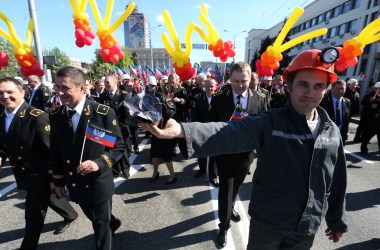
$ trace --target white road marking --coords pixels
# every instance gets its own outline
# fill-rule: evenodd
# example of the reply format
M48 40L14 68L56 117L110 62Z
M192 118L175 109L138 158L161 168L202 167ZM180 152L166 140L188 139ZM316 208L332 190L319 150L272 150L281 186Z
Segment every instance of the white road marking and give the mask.
M374 162L366 159L367 158L364 158L359 155L355 153L353 153L345 149L344 150L345 153L350 155L354 157L355 158L359 159L360 161L364 161L366 163L370 164L374 164Z

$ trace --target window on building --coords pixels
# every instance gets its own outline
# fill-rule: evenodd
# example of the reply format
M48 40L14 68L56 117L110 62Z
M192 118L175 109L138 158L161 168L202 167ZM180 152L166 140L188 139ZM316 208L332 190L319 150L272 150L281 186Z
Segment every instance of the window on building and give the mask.
M318 24L322 23L325 19L325 14L324 13L320 15L319 14L317 21Z
M371 5L372 1L370 0L368 2L367 9L371 8Z
M357 19L356 19L354 20L353 20L349 22L348 23L347 32L354 33L356 32L357 28Z
M334 18L340 15L341 11L341 6L342 5L338 6L333 9L333 13L332 18Z
M313 18L311 23L311 27L314 27L317 23L317 18Z
M336 27L332 27L329 32L329 36L327 37L331 38L336 36L338 32L338 27L340 26L334 26Z
M361 4L361 0L353 0L353 5L352 3L353 8L351 9L354 9L359 8Z
M248 42L248 47L251 47L251 41Z
M330 28L327 33L325 33L322 37L323 41L325 38L326 40L330 32Z
M345 24L341 24L339 27L339 31L338 34L341 35L347 33L347 23L343 23Z
M325 15L325 20L329 20L331 17L332 10L330 10L326 12Z
M370 22L371 22L378 18L377 16L379 12L375 11L377 12L372 13L371 16Z
M380 4L380 0L375 0L374 3L374 7L377 6L379 6ZM356 0L359 1L360 3L360 0Z
M350 11L352 7L351 4L352 4L351 0L346 2L343 4L342 14L345 13L349 12Z
M308 29L310 26L310 22L312 21L309 20L305 22L305 29Z
M247 56L248 60L249 61L251 57L251 49L248 49L248 58Z
M303 31L304 29L304 24L303 22L300 26L299 24L300 29L298 30Z

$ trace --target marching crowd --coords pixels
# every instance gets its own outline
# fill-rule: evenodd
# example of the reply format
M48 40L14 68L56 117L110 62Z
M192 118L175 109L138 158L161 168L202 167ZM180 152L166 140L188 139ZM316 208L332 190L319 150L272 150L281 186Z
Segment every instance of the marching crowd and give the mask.
M307 249L311 247L322 218L325 217L328 227L326 234L330 240L337 242L348 229L345 214L346 166L343 149L348 137L348 127L352 117L361 116L354 142L361 143L361 154L368 155L367 145L374 135L380 140L380 82L375 83L360 101L359 82L355 79L340 80L334 72L333 66L319 61L319 50L308 50L295 57L283 74L261 78L244 62L233 63L228 81L217 82L209 73L201 73L187 81L181 81L175 73L158 79L151 75L146 83L127 74L121 76L108 75L91 83L80 69L67 66L58 71L53 85L44 85L38 76L31 75L25 79L17 76L0 78L0 101L1 105L0 124L0 161L2 166L9 160L18 188L27 192L25 207L25 232L21 249L36 249L48 207L62 216L64 221L53 233L59 234L67 230L77 218L78 214L67 199L78 204L93 226L96 249L112 249L112 236L122 223L112 212L113 179L119 177L129 178L130 163L128 159L132 152L139 154L139 131L145 129L145 137L151 137L150 161L154 168L149 182L154 182L160 177L159 166L163 159L170 174L164 184L173 185L178 181L173 165L173 159L177 146L185 157L198 157L199 170L194 177L199 178L205 175L212 186L219 187L218 200L219 232L216 240L222 248L227 244L227 234L232 222L240 221L241 217L234 207L236 197L254 159L258 159L252 182L253 188L249 212L251 219L248 249ZM163 105L162 119L158 124L140 123L131 117L124 103L140 93L154 97ZM86 139L90 128L104 133L109 140L106 145ZM280 153L282 157L272 157L273 149Z

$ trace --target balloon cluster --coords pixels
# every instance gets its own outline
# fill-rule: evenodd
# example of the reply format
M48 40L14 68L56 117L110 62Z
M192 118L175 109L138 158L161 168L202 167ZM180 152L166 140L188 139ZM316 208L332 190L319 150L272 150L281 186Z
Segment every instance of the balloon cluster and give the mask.
M355 66L358 62L357 56L361 55L363 53L363 49L359 48L361 44L354 39L350 40L346 40L343 45L343 48L339 47L335 47L338 49L339 53L339 58L337 62L335 62L335 66L336 70L342 72L349 66Z
M8 54L4 52L0 52L0 71L2 67L6 67L8 64L9 58Z
M132 12L135 6L135 2L130 2L127 8L117 20L110 26L110 21L114 4L114 0L108 0L107 7L105 13L104 22L101 16L95 0L90 0L90 4L93 12L95 20L98 26L97 34L99 38L100 42L101 49L100 54L105 62L116 62L123 58L124 58L125 54L122 49L122 47L114 36L113 33L128 17Z
M355 66L358 62L357 56L359 56L363 53L363 49L366 45L380 40L380 18L373 21L366 26L360 33L357 37L355 37L350 40L346 40L343 44L343 48L337 47L339 54L339 59L335 64L336 70L341 72L345 70L349 66Z
M178 67L176 62L174 62L174 66L176 74L178 75L181 81L185 81L191 78L195 74L195 70L192 66L189 59L188 58L188 62L183 65L183 67Z
M286 36L297 21L302 15L304 11L301 7L297 7L292 13L286 22L276 39L272 46L268 46L265 52L261 55L260 60L256 61L257 74L260 76L273 76L274 70L278 69L280 65L279 62L283 59L282 52L300 43L318 36L325 34L328 30L324 28L316 30L306 33L287 42L282 44Z
M278 69L280 65L279 63L282 59L283 57L281 53L277 50L275 50L273 46L268 46L266 51L261 55L261 59L257 61L256 62L256 66L257 70L256 73L260 76L272 76L274 71Z
M31 75L43 76L44 72L41 68L39 63L36 59L33 52L30 48L25 49L23 48L18 48L20 49L15 49L15 56L21 68L21 72L24 77L27 77Z
M225 43L222 39L218 39L215 45L210 44L208 45L208 49L213 52L214 57L219 57L221 61L222 62L226 62L229 56L230 57L234 57L236 53L234 49L233 48L233 43L230 41L225 41Z
M101 49L100 52L101 57L102 57L105 62L116 62L123 58L124 58L125 54L122 49L122 46L118 42L113 35L114 34L106 34L103 36L99 36Z
M24 77L31 75L43 76L44 72L41 68L39 63L36 58L31 48L32 39L32 35L34 27L34 22L31 18L28 25L27 33L27 37L24 43L22 43L17 34L13 24L1 11L0 13L0 18L5 22L8 27L9 33L0 28L0 34L11 43L14 47L14 53L19 65L21 68L21 72Z
M92 45L93 40L96 36L95 32L92 30L89 19L88 15L89 14L81 12L83 13L77 13L73 15L75 27L75 34L76 40L75 42L78 47L82 47L85 45L89 46Z

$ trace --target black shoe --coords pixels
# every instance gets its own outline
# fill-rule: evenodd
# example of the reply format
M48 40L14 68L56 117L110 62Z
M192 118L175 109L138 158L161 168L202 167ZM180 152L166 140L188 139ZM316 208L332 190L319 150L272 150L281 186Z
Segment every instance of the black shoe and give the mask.
M221 229L220 230L218 234L217 239L217 240L219 244L221 247L225 247L227 243L227 230Z
M168 180L164 182L164 185L169 185L173 184L177 182L177 177L175 176L172 181L168 181Z
M129 179L130 178L130 174L128 173L122 173L122 175L125 179Z
M252 174L250 170L249 172L248 170L247 175L251 175Z
M361 153L366 156L368 156L368 149L363 147L361 147Z
M65 221L61 224L58 227L54 232L53 234L58 235L56 234L60 234L64 232L70 227L72 226L76 219L75 220Z
M199 170L194 176L195 178L199 178L203 176L205 173L205 172Z
M134 150L135 154L139 154L140 152L139 148L137 148Z
M241 220L241 216L239 215L235 209L232 209L231 216L231 220L235 222L239 222Z
M118 228L121 226L122 222L120 219L116 218L112 219L111 218L110 226L112 234L113 235L114 235Z
M209 182L215 187L219 187L219 183L217 179L217 178L213 179L210 179Z
M155 181L159 178L159 171L156 176L149 179L150 184L151 183Z
M356 143L361 143L361 139L359 138L355 138L352 140Z

